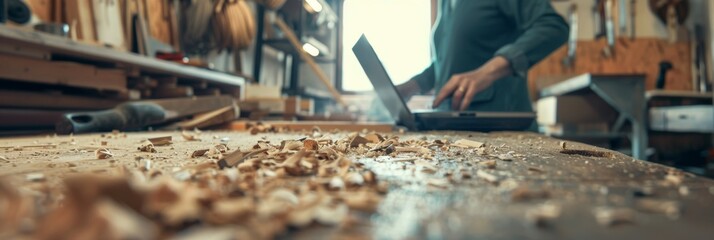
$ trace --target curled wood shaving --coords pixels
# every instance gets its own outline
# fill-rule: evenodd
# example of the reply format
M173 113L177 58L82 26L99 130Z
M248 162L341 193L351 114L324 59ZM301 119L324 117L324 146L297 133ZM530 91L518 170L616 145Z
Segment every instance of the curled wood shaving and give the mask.
M606 226L612 226L624 224L633 223L635 219L635 213L632 209L626 208L597 207L593 209L593 213L597 222L601 225Z
M303 141L303 147L307 150L311 151L315 151L318 150L319 146L318 147L318 142L312 139L307 139Z
M476 176L487 181L488 182L493 183L497 183L498 181L498 177L494 175L489 173L482 170L478 170L476 173Z
M198 135L198 133L192 133L184 130L183 132L182 130L182 136L184 140L189 141L199 141L200 139Z
M162 137L150 138L147 140L149 141L155 146L161 146L170 145L172 142L172 137L170 136L166 136Z
M558 218L561 214L561 209L560 205L557 205L553 203L545 203L530 209L526 213L526 219L530 222L539 227L547 227L550 223L552 221Z
M140 151L145 152L155 153L157 152L155 148L153 143L147 140L148 141L144 141L137 149Z
M459 140L458 140L451 145L452 146L463 148L480 148L485 147L485 144L481 142L474 141L466 139L461 139Z
M489 160L485 161L479 163L489 169L494 169L496 167L497 163L497 161L495 160Z
M191 153L190 157L195 158L203 156L211 149L198 149L200 150L196 150Z
M671 200L665 200L644 198L637 201L636 205L639 210L645 212L661 214L664 214L670 218L675 219L679 218L681 211L681 206L679 202Z
M95 151L95 155L97 159L106 159L111 158L114 156L108 149L104 148L100 148L96 150Z

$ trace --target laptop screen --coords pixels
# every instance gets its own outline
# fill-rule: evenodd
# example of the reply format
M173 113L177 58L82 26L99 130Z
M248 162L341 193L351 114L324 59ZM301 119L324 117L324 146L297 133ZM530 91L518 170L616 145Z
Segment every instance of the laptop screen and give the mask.
M413 116L405 103L393 84L386 70L379 59L375 51L363 33L352 49L364 71L374 87L380 99L397 123L401 124L413 130L415 126L415 121Z

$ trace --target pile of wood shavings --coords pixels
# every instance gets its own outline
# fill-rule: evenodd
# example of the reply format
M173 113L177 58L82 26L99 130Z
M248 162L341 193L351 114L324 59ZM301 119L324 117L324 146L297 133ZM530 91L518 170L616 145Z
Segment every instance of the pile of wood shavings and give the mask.
M357 157L374 157L405 152L424 157L432 156L431 150L408 141L400 142L398 137L385 137L374 133L362 135L355 133L336 141L327 137L286 140L277 145L261 140L249 149L230 152L228 147L222 144L211 147L206 153L204 162L172 172L164 172L150 168L150 159L139 159L145 162L136 168L121 166L112 174L97 175L81 174L66 177L59 188L51 187L46 183L40 182L32 188L16 188L8 184L0 183L0 237L28 237L38 239L145 239L168 238L184 235L197 229L230 228L232 236L237 238L264 239L280 236L290 229L299 229L314 225L343 226L348 225L351 212L374 212L387 188L386 183L379 181L374 173L350 159Z

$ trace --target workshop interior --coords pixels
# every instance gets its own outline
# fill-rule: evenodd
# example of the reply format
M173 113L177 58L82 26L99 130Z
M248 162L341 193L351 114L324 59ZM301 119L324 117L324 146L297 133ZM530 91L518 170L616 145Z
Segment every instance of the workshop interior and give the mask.
M714 1L703 0L0 0L0 239L643 239L714 239L714 93Z

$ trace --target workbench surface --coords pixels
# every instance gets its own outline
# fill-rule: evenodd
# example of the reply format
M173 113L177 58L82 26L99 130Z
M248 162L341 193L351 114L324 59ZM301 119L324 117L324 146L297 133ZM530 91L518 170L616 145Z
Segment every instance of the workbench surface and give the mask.
M451 239L712 239L714 235L714 181L678 171L668 167L634 159L625 155L574 142L567 142L565 147L571 154L563 153L563 144L558 140L531 133L477 133L428 132L424 133L390 133L403 140L411 139L432 142L445 139L451 142L466 139L485 143L480 152L472 148L433 148L433 160L415 161L407 153L393 157L362 158L352 155L346 155L375 173L380 181L389 183L389 191L384 195L374 213L351 211L350 223L331 227L315 224L300 230L293 228L277 236L309 239L330 237L396 239L414 238ZM137 167L137 157L154 159L153 168L167 173L206 160L188 156L195 150L222 143L233 149L248 149L260 140L278 144L283 140L298 139L312 133L274 133L204 132L200 134L201 141L185 141L181 132L149 132L145 133L96 134L76 136L52 136L0 139L0 176L5 176L4 182L18 187L38 183L36 178L47 184L56 184L71 173L90 172L111 175L121 166ZM174 142L168 146L157 146L158 153L141 152L136 149L144 139L171 135ZM105 146L115 155L109 159L97 159L94 150ZM343 138L349 133L324 132L324 137Z

